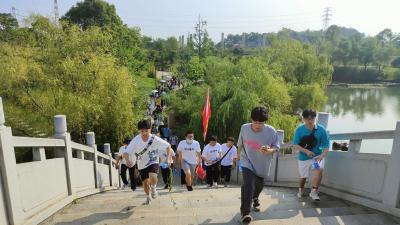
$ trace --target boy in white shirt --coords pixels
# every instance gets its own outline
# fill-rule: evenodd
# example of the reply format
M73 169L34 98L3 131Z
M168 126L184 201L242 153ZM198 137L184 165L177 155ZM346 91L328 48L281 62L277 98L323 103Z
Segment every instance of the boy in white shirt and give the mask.
M224 187L228 187L228 185L230 181L232 165L235 166L236 164L237 153L237 149L234 145L235 140L232 136L227 138L227 143L221 145L222 152L221 169L221 178L224 179Z
M202 154L202 158L205 162L206 168L206 179L207 183L210 188L213 186L217 188L218 186L217 181L218 183L219 175L219 160L220 160L222 156L221 145L217 142L217 138L216 136L212 136L209 140L209 144L204 147Z
M192 131L187 131L185 135L187 140L183 140L178 144L179 162L181 163L181 167L185 174L186 185L188 191L193 191L192 184L192 183L194 179L196 166L201 166L201 153L200 155L201 150L199 142L195 141L194 138L194 132Z
M123 156L126 161L126 163L129 168L133 166L136 160L141 178L143 182L144 193L145 192L147 196L147 200L145 204L149 205L151 202L151 200L157 197L156 185L158 181L157 174L158 176L159 164L160 160L159 156L161 151L165 150L166 152L168 164L170 163L169 161L171 149L169 143L156 136L151 134L151 122L147 120L143 120L138 123L138 129L141 133L133 138L128 146L124 151Z

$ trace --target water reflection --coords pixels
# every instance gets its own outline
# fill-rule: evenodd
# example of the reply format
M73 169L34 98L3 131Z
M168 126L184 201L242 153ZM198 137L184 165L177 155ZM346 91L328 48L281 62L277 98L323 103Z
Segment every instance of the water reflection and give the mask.
M333 115L330 118L328 129L333 133L356 132L370 131L389 130L395 130L396 122L400 120L400 87L380 88L352 88L330 87L327 91L328 101L325 110ZM369 140L371 141L363 141L361 152L382 153L388 154L391 150L391 140L383 141Z
M357 120L363 121L367 112L373 115L380 116L384 113L383 99L385 94L383 89L364 89L342 88L329 88L327 92L328 98L326 109L327 111L331 112L334 116L339 117L344 116L349 113L353 114Z

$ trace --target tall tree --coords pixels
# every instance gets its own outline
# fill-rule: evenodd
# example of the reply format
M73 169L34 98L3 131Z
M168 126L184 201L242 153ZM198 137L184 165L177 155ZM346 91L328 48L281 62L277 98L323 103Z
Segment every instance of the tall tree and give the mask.
M7 41L13 38L14 35L13 34L18 27L18 23L17 19L10 14L8 13L0 13L0 41Z
M116 12L115 6L109 4L103 0L85 0L82 2L78 2L77 5L72 7L62 18L62 20L67 20L73 22L77 24L84 29L86 29L91 26L97 26L101 27L108 26L120 26L123 24L122 21Z
M212 44L211 39L209 39L207 30L206 29L207 22L199 18L199 20L196 24L195 28L195 32L193 36L193 44L198 56L200 59L205 57L206 55L210 53L211 48Z

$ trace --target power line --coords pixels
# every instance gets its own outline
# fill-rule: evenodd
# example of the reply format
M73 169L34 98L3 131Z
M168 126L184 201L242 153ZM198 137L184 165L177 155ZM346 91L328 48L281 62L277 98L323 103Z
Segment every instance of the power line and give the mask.
M331 20L330 16L331 17L333 16L331 12L332 12L332 11L331 7L326 7L324 11L324 13L322 17L323 17L323 29L324 31L328 29L327 28L329 27L329 21Z
M58 4L57 0L54 0L54 18L56 23L58 22L59 18L59 13Z
M13 5L11 8L11 13L14 18L16 18L16 9Z

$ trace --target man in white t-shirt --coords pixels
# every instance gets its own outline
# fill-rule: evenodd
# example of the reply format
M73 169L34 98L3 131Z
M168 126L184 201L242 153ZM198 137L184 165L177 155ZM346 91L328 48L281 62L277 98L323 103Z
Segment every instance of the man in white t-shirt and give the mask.
M235 140L232 136L227 138L227 143L221 145L223 159L221 161L221 178L224 179L224 187L228 187L230 181L232 165L235 166L236 164L237 153L237 149L234 145Z
M120 172L120 176L123 182L123 186L122 189L126 189L124 188L128 187L128 183L129 183L126 177L126 173L127 169L129 172L130 182L132 191L135 191L136 189L135 170L135 166L130 167L132 168L127 168L125 159L123 159L123 154L124 152L131 140L129 139L125 139L124 141L124 145L120 147L118 154L117 154L115 167L117 170L121 166Z
M171 149L169 143L156 136L151 134L151 122L147 120L143 120L138 123L138 129L141 133L133 138L128 146L125 150L123 156L126 161L127 166L131 167L135 164L134 160L137 160L137 163L140 175L143 182L144 193L145 192L147 196L147 200L145 204L150 204L152 199L157 197L156 185L158 181L157 177L159 168L160 156L160 152L164 150L166 151L167 159L169 165L169 161Z
M169 161L171 165L168 164L167 155L166 149L165 149L161 151L160 156L160 165L163 181L165 185L164 189L166 189L170 188L171 182L170 184L171 174L171 170L173 166L173 162L177 161L176 160L175 153L174 151L170 151L170 159Z
M216 136L212 136L209 140L209 144L206 145L203 150L202 154L202 158L205 162L206 168L206 180L209 188L214 187L218 188L218 184L217 184L219 177L219 162L217 162L221 159L222 155L221 146L217 141L217 137Z
M183 140L178 144L179 162L181 163L181 167L185 174L186 185L188 191L193 191L192 184L192 183L194 179L196 166L201 166L201 156L200 154L201 150L199 142L195 141L194 138L194 132L192 131L187 131L185 135L187 140Z

